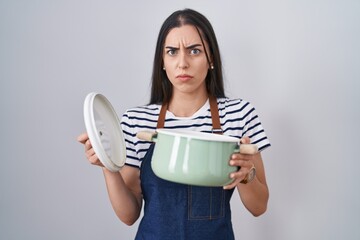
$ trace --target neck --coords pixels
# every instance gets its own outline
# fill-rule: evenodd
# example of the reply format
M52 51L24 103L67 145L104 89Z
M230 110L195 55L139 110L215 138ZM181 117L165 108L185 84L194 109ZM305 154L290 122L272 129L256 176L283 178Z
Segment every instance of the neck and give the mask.
M176 116L181 117L189 117L193 115L195 113L204 105L208 98L208 94L197 94L193 96L186 95L182 95L176 94L178 95L173 95L172 99L171 99L169 104L168 109L171 112Z

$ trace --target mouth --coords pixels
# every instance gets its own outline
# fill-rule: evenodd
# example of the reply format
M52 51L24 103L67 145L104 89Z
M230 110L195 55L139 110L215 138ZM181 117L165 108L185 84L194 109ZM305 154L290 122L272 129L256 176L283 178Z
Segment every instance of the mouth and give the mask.
M193 77L193 76L185 74L179 74L181 75L177 75L176 78L182 81L186 81L192 79Z

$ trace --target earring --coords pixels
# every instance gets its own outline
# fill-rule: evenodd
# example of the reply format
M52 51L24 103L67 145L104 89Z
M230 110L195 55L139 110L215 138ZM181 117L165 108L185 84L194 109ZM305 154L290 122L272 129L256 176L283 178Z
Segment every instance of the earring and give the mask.
M164 66L163 68L164 72L166 70Z
M212 64L210 68L213 70L214 68L214 66Z

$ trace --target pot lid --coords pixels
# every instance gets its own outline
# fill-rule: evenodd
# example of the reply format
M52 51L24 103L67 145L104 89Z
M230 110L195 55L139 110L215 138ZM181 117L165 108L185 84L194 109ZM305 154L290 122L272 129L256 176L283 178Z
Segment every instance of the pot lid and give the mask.
M98 93L92 92L87 95L84 102L84 116L85 126L93 148L102 164L108 169L113 172L119 171L121 167L125 164L126 154L126 149L125 142L120 124L120 122L116 113L112 106L105 96Z

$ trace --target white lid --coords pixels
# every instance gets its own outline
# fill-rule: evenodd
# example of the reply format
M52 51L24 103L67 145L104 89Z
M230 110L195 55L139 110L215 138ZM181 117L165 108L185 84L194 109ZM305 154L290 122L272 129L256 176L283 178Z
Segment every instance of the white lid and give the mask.
M87 95L84 102L84 119L87 132L91 143L94 150L102 164L108 169L113 172L119 171L121 167L125 164L126 154L126 149L125 142L119 120L114 109L106 97L98 93L92 92Z

